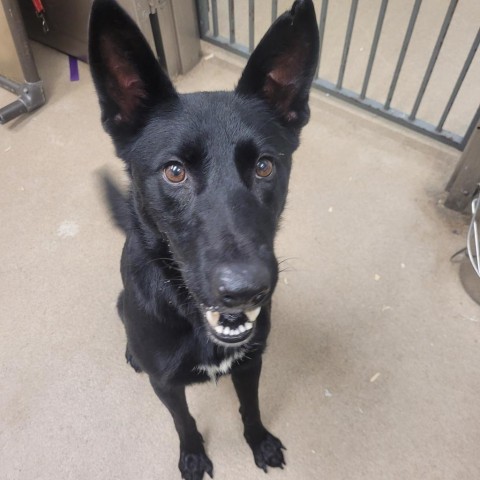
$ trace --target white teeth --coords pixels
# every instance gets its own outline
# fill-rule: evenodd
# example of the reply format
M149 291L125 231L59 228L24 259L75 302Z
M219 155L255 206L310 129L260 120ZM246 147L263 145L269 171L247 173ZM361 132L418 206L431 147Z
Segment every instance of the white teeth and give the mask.
M235 328L229 326L225 326L219 323L221 315L220 313L212 310L205 311L205 316L208 322L217 334L225 336L233 337L238 336L253 329L253 323L257 318L260 312L261 308L259 307L255 309L250 311L244 311L245 315L250 319L243 324L239 325Z
M215 326L215 330L218 334L226 336L237 336L246 331L250 331L253 327L252 323L247 321L244 325L240 325L237 329L231 329L228 327L224 327L221 325Z
M257 318L260 312L261 308L262 307L257 307L256 309L249 311L245 311L245 315L247 316L250 321L250 322L254 322Z
M218 324L220 317L220 312L208 311L206 313L206 317L209 323L212 327L216 327Z

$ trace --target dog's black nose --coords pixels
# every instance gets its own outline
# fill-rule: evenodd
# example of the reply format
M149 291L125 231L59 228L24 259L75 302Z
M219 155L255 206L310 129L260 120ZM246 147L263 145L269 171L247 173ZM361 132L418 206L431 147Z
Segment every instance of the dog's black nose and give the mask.
M261 303L269 293L271 289L271 276L269 270L261 264L248 264L239 263L235 264L221 265L215 269L213 281L214 292L217 297L219 304L228 308L253 306Z

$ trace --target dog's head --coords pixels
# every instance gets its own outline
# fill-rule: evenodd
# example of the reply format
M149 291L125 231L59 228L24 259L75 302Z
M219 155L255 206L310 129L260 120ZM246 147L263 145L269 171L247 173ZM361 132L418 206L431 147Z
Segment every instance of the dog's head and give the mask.
M298 146L300 131L309 119L308 98L318 59L318 32L312 0L299 0L273 24L252 54L235 90L231 92L178 94L168 77L162 70L138 28L113 0L96 0L93 7L90 26L90 64L101 107L103 127L112 137L118 155L125 161L132 180L132 192L137 212L141 216L142 224L158 237L159 242L168 242L171 253L181 272L186 286L202 308L212 336L219 343L237 345L249 339L261 306L268 303L277 281L278 268L274 253L274 237L286 199L292 154Z

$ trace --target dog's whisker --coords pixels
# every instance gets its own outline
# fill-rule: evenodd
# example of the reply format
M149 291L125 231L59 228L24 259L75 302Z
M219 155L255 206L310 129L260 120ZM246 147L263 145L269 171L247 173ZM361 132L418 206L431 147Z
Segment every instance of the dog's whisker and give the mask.
M297 257L288 257L286 258L282 258L277 262L279 265L284 263L289 262L293 260L299 260L299 258Z

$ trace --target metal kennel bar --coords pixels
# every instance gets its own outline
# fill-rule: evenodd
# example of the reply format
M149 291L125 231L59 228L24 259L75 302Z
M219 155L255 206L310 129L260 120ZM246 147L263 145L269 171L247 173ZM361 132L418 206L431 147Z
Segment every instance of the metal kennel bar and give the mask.
M316 77L318 77L320 64L322 56L324 38L326 23L326 18L328 6L328 0L325 0L322 4L319 22L319 56L317 68L316 73Z
M249 51L252 52L254 48L255 44L254 31L255 9L254 7L255 5L255 0L249 0Z
M271 23L273 23L276 19L278 15L278 0L272 0L272 6L271 13L272 11L271 19Z
M451 95L443 112L439 122L436 128L437 131L442 131L444 123L451 109L467 73L469 69L480 44L480 28L479 28L471 48L457 80L454 87ZM477 120L475 120L475 117L470 126L466 136L468 140ZM478 118L478 111L477 116Z
M360 95L360 99L363 100L365 99L368 86L370 79L371 73L377 50L380 36L382 29L386 11L388 0L382 0L382 2L379 13L378 17L371 49L363 83L362 88Z
M231 44L235 44L235 15L234 4L234 0L228 0L228 4L229 24L229 31L230 35L229 40Z
M314 83L314 87L357 106L463 151L478 121L478 113L473 116L465 132L454 132L444 129L445 123L456 100L465 78L478 50L480 41L480 28L474 40L453 88L445 102L445 106L439 119L434 123L418 118L419 110L425 95L432 88L429 84L458 4L458 0L450 0L420 86L414 97L414 103L410 112L401 111L391 106L415 30L418 18L422 11L422 0L414 0L398 58L394 60L395 69L389 84L388 92L384 101L368 97L368 90L379 44L390 33L383 28L385 18L388 13L389 0L381 0L376 21L372 23L373 38L361 87L358 92L344 87L346 69L353 55L350 48L359 4L358 0L351 0L337 80L335 82L321 76L320 68L325 46L324 37L329 18L329 0L321 0L318 23L320 36L319 65ZM248 0L248 45L243 45L237 42L234 4L234 0L197 0L202 39L247 58L255 46L254 29L256 9L271 8L271 20L274 21L278 15L278 0L271 0L270 4L264 0L260 2ZM228 2L228 17L229 33L228 38L222 35L219 27L218 2ZM211 17L213 28L209 28Z
M390 109L391 102L397 85L398 80L405 58L408 48L413 32L414 27L417 19L422 0L415 0L415 2L404 39L393 77L384 107L386 110Z
M411 120L415 119L419 107L422 100L435 65L441 48L449 27L458 2L458 0L451 0L450 4L443 23L436 43L420 88L412 110L409 116L410 121Z
M358 0L352 0L348 23L344 46L339 72L336 88L341 90L343 83L344 75L348 57L355 20L358 4Z
M45 100L43 85L38 73L23 22L17 0L2 0L3 9L0 9L0 32L3 44L0 53L0 57L2 69L0 73L0 86L18 96L14 101L0 109L0 124L4 124L14 119L24 113L30 112L44 104Z

